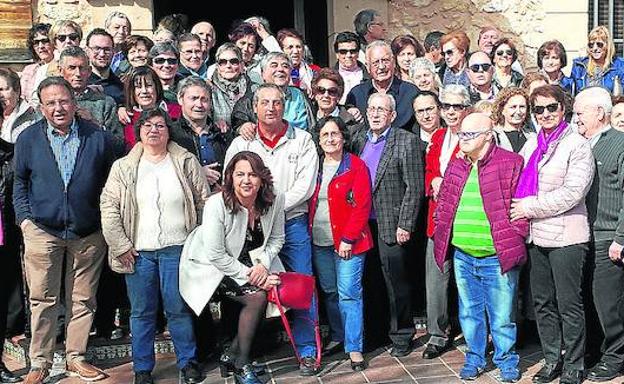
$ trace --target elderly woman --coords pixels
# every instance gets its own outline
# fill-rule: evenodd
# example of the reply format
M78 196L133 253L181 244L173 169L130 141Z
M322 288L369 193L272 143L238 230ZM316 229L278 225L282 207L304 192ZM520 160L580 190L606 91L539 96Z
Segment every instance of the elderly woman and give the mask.
M340 117L348 128L351 135L360 130L364 125L358 122L352 114L348 111L346 107L338 103L344 90L344 82L342 77L337 70L328 68L322 68L315 76L312 81L312 92L314 105L312 106L317 108L316 117L319 120L331 116L335 116Z
M148 60L152 69L154 70L160 80L163 89L165 101L172 103L177 101L177 84L182 77L178 75L179 61L179 52L175 45L169 42L165 42L163 43L156 43L150 50L148 56Z
M570 78L571 77L574 83L574 94L578 93L583 89L590 86L600 86L607 89L612 95L618 87L621 93L624 83L624 58L618 57L614 43L606 26L598 26L589 32L587 47L588 51L588 56L574 60Z
M142 111L154 108L160 108L167 112L168 116L173 119L178 119L181 115L181 109L179 104L165 101L164 94L161 82L154 70L147 66L141 66L132 69L128 74L125 80L125 86L126 106L118 111L121 120L126 122L124 130L124 138L128 152L133 147L137 140L135 126ZM127 118L122 119L122 114L128 114Z
M122 51L124 55L127 59L130 66L129 70L142 66L148 65L148 58L149 52L154 44L152 40L147 37L140 35L130 35L123 44Z
M414 36L410 35L398 35L392 40L391 45L392 51L396 61L399 70L396 74L397 77L405 81L413 82L410 72L411 66L415 59L423 57L425 53L424 47L418 42Z
M51 25L44 23L38 23L33 25L29 31L27 42L28 48L32 56L34 63L28 65L24 67L21 73L21 87L24 99L29 102L34 90L35 75L39 67L50 62L54 59L53 44L49 36L50 29Z
M470 85L470 81L467 74L467 55L470 44L470 40L464 31L455 31L444 35L440 40L442 48L442 54L444 55L445 65L441 71L442 85L445 86L452 84L460 84L468 89Z
M410 66L409 73L412 82L417 86L420 91L429 91L437 94L441 86L441 83L438 75L435 69L435 65L428 59L424 57L417 57L412 62Z
M235 44L241 51L246 73L252 81L259 84L263 83L260 67L260 63L262 56L260 52L261 48L260 43L261 39L252 25L248 23L240 23L231 30L228 35L229 41Z
M1 125L0 136L1 139L10 143L15 143L20 133L38 120L36 113L32 107L24 100L20 97L21 93L20 77L12 70L8 68L0 68L0 102L3 107L3 120Z
M492 119L494 122L494 131L497 144L504 149L517 153L521 151L527 141L535 137L536 134L532 128L528 111L529 107L529 95L521 88L513 87L509 87L501 90L497 96L493 106Z
M257 154L246 150L235 155L226 167L222 191L211 196L206 203L202 224L189 238L184 248L180 269L180 292L195 313L200 314L215 293L242 305L238 323L238 333L228 349L220 358L221 373L224 378L233 370L236 383L262 384L256 375L257 368L250 361L251 346L257 329L266 312L268 290L281 282L275 272L285 271L278 255L284 243L284 197L274 192L271 173Z
M131 307L130 325L132 334L132 354L135 383L151 383L151 372L155 366L154 343L159 296L161 296L182 377L185 384L195 384L202 380L195 362L196 350L191 313L185 305L178 288L178 272L182 247L187 237L198 224L204 203L210 191L200 165L196 157L170 140L171 121L165 111L155 108L142 111L135 127L138 141L129 154L114 163L101 196L102 228L105 239L109 247L109 261L112 271L124 273Z
M310 95L311 84L314 74L320 70L320 66L306 62L305 55L305 42L302 35L296 30L291 28L285 28L278 31L276 37L283 52L287 54L290 59L292 64L291 75L291 85L298 87L304 90Z
M545 363L533 378L533 382L544 383L549 382L561 375L561 383L581 383L583 379L585 342L585 318L582 291L584 265L588 250L590 235L585 198L592 182L595 167L590 143L565 121L565 92L560 86L546 85L536 89L530 97L532 110L541 129L537 137L527 142L521 154L525 159L525 167L519 181L515 199L512 205L511 216L512 220L527 218L531 221L530 236L534 246L529 249L531 266L530 280L538 327ZM562 360L562 348L566 352Z
M211 78L212 98L212 119L222 132L227 131L231 129L231 117L234 106L239 99L246 95L251 95L256 87L245 73L242 52L234 43L227 42L220 46L216 52L216 69Z
M562 43L557 40L551 40L542 44L537 53L537 64L540 70L547 78L549 84L557 84L563 87L567 91L571 93L573 92L573 82L571 78L564 75L562 70L567 64L567 56L566 51Z
M493 85L499 89L502 89L509 86L520 86L523 79L523 75L512 68L512 64L517 60L517 50L513 42L509 39L503 38L496 43L490 54L490 59L491 59L495 69L492 81Z
M372 237L368 223L372 201L369 175L365 163L354 155L348 152L349 132L343 120L339 117L327 116L319 121L313 135L320 153L319 174L315 191L309 203L309 216L313 247L313 261L321 288L325 295L325 302L331 333L331 342L325 347L326 353L333 353L344 345L344 351L348 353L353 371L362 371L367 367L362 354L364 337L363 326L363 296L362 279L365 253L373 247Z

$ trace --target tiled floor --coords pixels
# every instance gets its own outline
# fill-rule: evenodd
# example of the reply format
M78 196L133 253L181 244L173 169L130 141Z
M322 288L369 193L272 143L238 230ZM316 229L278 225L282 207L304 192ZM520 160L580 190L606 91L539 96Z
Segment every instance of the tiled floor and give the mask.
M298 369L288 345L283 345L273 352L267 352L267 357L259 361L267 363L268 371L262 378L265 382L274 384L283 383L293 384L314 383L356 384L363 383L417 383L421 384L438 383L462 383L457 374L463 363L464 358L462 340L456 342L458 347L444 354L441 358L426 361L421 357L424 347L421 340L425 338L421 336L416 342L417 347L412 354L403 358L392 358L386 349L379 349L366 355L370 365L365 371L358 373L352 371L347 358L343 355L323 360L323 370L317 377L303 378L298 376ZM521 355L521 366L523 377L520 384L530 384L532 375L540 368L541 351L538 344L531 344L519 351ZM174 384L179 382L174 356L166 355L158 359L157 366L153 374L157 384ZM111 377L99 382L103 384L132 384L132 370L131 363L124 361L122 362L111 362L106 366L102 366ZM206 378L203 384L234 384L233 378L221 379L218 368L213 362L205 367ZM496 369L490 366L484 375L471 383L480 384L498 383ZM75 378L67 378L59 374L52 382L62 384L77 384L82 382ZM7 358L8 366L21 374L25 373L25 367ZM608 383L624 383L621 377Z

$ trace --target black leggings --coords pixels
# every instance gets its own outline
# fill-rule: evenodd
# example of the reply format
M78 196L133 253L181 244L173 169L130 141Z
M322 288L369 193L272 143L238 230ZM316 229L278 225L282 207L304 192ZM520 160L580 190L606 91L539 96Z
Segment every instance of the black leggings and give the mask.
M241 296L228 296L228 298L242 305L239 317L238 327L238 331L230 346L229 351L232 356L236 356L235 367L239 369L250 362L250 352L254 336L259 324L264 317L267 303L267 295L265 291L259 291L254 293Z

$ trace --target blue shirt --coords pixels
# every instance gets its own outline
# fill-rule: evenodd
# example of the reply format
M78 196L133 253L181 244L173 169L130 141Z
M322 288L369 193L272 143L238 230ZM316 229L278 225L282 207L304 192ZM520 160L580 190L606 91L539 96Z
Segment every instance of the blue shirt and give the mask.
M80 140L78 136L78 125L75 119L69 127L69 132L65 135L54 129L51 124L47 124L46 134L56 161L58 169L65 186L67 187L73 173L80 144Z
M369 171L371 185L374 185L378 166L385 147L386 140L391 128L388 128L380 135L375 139L370 131L367 132L367 138L366 143L361 153L360 157L365 163ZM371 208L370 218L375 220L376 214L374 208Z

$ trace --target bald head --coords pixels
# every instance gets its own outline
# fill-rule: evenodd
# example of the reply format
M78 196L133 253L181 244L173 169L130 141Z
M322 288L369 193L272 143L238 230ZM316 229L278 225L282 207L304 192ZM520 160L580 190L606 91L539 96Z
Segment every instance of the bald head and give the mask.
M472 53L468 61L468 68L467 73L472 86L481 92L488 93L490 92L492 79L494 71L490 57L484 52L478 51L473 53Z
M462 122L460 131L458 133L460 150L472 161L476 162L484 156L488 149L493 136L492 129L493 124L489 116L483 113L472 113L465 117Z
M491 119L487 114L483 113L472 113L467 116L463 119L461 126L461 131L471 132L478 131L487 131L492 129L493 123Z

